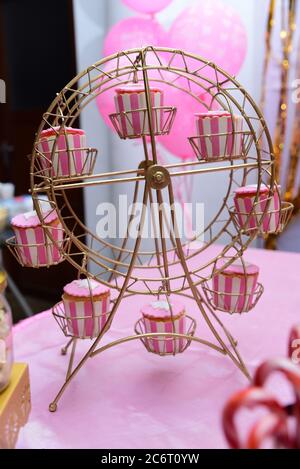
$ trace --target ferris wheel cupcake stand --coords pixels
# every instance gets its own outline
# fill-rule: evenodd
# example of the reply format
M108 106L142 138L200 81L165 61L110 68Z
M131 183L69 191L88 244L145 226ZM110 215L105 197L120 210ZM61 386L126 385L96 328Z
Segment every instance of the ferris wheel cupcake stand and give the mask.
M237 81L215 65L197 56L177 50L149 47L119 53L101 60L74 78L57 96L44 116L35 138L31 167L31 190L36 214L31 215L40 232L26 236L26 229L31 229L27 215L25 225L15 227L16 236L6 243L22 265L32 267L50 266L67 259L78 272L77 280L65 287L62 301L53 307L53 315L69 341L62 350L63 355L72 347L65 381L48 409L53 412L66 388L87 360L112 347L139 339L148 352L163 356L183 353L193 341L226 355L249 380L249 374L237 347L237 343L221 320L223 312L239 315L251 311L264 291L258 280L258 267L248 264L243 255L249 244L259 235L281 232L289 221L293 206L282 201L274 177L274 159L272 143L265 121L254 101ZM133 241L129 235L134 213L129 216L127 234L120 245L99 237L79 219L68 198L69 190L121 183L134 184L133 203L141 199L143 203L136 236ZM87 147L83 131L71 128L81 111L103 92L115 99L116 112L109 117L120 139L141 139L144 156L137 168L94 174L94 167L97 150ZM228 185L220 207L209 222L191 239L181 240L174 203L174 179L189 176L204 178L210 173L222 173ZM200 111L205 105L206 111L195 115L195 134L189 136L191 159L180 163L160 164L157 149L157 136L161 139L171 132L174 120L182 117L172 105L166 107L163 102L172 86L198 101ZM102 345L101 340L110 328L122 300L131 295L144 295L153 301L142 309L140 319L132 326L133 334ZM152 249L142 237L147 207L155 201L159 206L158 216L152 219L155 230ZM185 313L184 297L195 301L194 313L204 320L212 339L207 340L198 335L196 319ZM74 366L76 340L92 340L90 348ZM41 200L45 193L52 208L44 213ZM209 248L215 244L220 253L209 256ZM164 202L171 206L169 219L164 208ZM209 104L201 99L204 92L210 97ZM217 245L222 235L226 245Z

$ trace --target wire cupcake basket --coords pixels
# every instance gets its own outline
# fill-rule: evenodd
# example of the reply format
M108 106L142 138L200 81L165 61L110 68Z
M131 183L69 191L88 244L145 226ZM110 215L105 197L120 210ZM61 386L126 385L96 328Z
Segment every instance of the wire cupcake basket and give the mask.
M67 337L71 337L75 339L92 339L96 337L105 325L110 315L110 311L109 310L104 313L94 311L90 314L75 314L71 315L67 313L65 308L63 302L58 302L52 309L52 313L55 319L63 333Z
M36 162L39 167L39 174L41 178L51 178L54 180L58 180L73 177L79 177L93 174L98 152L98 150L93 148L80 148L58 149L54 148L47 154L41 152L37 149L37 153L40 157L40 161Z
M48 242L36 243L25 243L27 244L20 243L14 236L6 240L6 244L12 254L19 264L23 267L39 268L44 267L50 267L59 264L65 260L70 251L70 238L63 238L61 242L54 243L49 240ZM64 234L63 230L58 230L62 238Z
M150 132L148 118L148 112L147 108L144 108L131 111L124 111L112 114L109 117L118 135L122 139L130 138L131 139L140 138L144 136L150 136ZM156 136L169 134L173 124L176 114L176 108L172 107L156 107L152 109L154 133ZM139 124L135 124L137 120Z
M235 207L230 207L229 212L230 216L236 229L242 233L248 236L260 234L262 235L275 234L279 234L283 232L290 222L294 208L293 204L281 200L280 207L276 210L274 209L262 210L259 202L254 204L254 209L251 213L244 211L237 211Z
M203 290L206 298L211 307L216 311L220 311L225 312L229 314L240 314L247 313L253 309L254 309L264 292L264 286L258 282L253 293L224 293L223 291L219 291L212 288L206 283L203 286Z
M227 132L211 134L205 134L189 137L189 141L195 154L199 161L208 161L206 162L241 159L246 159L253 144L253 135L248 131L233 131L231 132ZM218 151L212 156L208 153L213 149L216 140L220 140ZM236 143L238 140L239 144Z
M196 327L196 321L191 316L185 315L186 323L186 330L185 334L182 334L174 332L168 332L170 333L163 332L149 333L145 328L145 322L142 318L136 322L134 330L137 335L142 337L140 339L147 351L162 356L171 355L175 355L179 353L183 353L190 345L195 335Z

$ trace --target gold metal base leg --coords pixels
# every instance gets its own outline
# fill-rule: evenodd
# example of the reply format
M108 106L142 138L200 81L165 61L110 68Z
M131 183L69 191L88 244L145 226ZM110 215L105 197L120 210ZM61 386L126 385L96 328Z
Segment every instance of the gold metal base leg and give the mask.
M54 412L56 412L57 408L57 404L54 402L50 404L49 407L49 411L53 413Z
M73 339L72 344L72 348L69 363L67 372L66 377L67 380L72 372L73 365L74 361L75 351L76 349L77 339Z
M224 325L220 319L218 318L217 313L216 315L212 309L211 312L212 315L223 330L227 337L230 343L233 347L237 347L238 343L238 342L232 335L229 331Z
M72 343L74 339L73 337L72 337L65 346L61 348L61 355L63 355L63 356L67 354L68 349Z

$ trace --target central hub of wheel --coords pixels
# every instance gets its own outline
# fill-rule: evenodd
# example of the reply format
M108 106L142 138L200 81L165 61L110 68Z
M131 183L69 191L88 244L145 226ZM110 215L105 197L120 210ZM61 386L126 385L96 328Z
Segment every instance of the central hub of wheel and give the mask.
M169 183L170 181L170 175L167 169L162 166L158 165L151 165L147 170L146 175L146 179L151 188L156 189L162 189L166 187Z
M154 175L154 179L156 183L161 184L165 181L165 177L163 172L159 171L157 171Z

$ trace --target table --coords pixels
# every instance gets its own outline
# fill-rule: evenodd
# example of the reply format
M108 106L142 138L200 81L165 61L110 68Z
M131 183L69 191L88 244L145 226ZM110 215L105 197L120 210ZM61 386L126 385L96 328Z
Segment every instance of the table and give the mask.
M230 395L247 385L247 380L234 366L229 359L195 343L184 353L175 357L161 357L148 353L138 340L108 350L88 361L63 395L56 413L49 413L48 405L56 394L64 378L68 357L60 355L60 348L66 341L49 311L23 321L16 326L14 332L16 359L29 363L31 372L32 410L29 422L21 431L18 443L18 448L227 448L220 421L222 409ZM300 254L249 249L244 258L261 266L260 281L264 284L265 292L255 309L248 314L222 317L233 334L239 341L239 348L251 374L262 361L272 357L286 356L288 335L291 326L300 322ZM139 307L146 298L132 297L123 302L111 329L107 335L109 340L132 334L133 325L139 315ZM279 379L272 382L272 391L288 402L290 392ZM90 340L79 343L77 352L83 352L90 344ZM186 300L187 312L193 316L194 304ZM240 419L245 428L251 416L247 413ZM209 337L204 326L202 337ZM197 328L202 328L201 321Z

